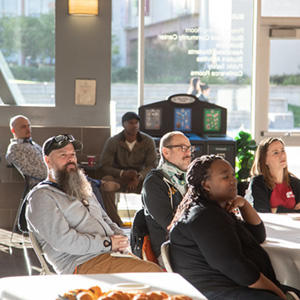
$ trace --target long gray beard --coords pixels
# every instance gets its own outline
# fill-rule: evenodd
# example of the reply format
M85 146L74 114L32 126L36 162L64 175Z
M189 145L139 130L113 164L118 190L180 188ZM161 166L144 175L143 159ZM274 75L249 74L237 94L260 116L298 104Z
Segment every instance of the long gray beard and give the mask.
M79 169L76 165L76 169L68 171L67 168L68 164L61 170L56 170L55 172L55 176L57 184L58 184L65 193L81 201L81 200L86 199L92 195L92 188L85 175L81 169Z

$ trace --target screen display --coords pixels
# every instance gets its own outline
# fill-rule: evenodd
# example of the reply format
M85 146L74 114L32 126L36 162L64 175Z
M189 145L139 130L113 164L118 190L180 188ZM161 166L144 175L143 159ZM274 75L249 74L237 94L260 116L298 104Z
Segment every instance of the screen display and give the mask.
M221 128L221 109L215 109L205 108L204 111L204 131L207 132L219 132Z
M191 108L175 108L174 111L174 130L189 132L191 131L191 126L192 112Z
M160 130L161 128L161 109L146 109L145 112L145 128L148 130Z

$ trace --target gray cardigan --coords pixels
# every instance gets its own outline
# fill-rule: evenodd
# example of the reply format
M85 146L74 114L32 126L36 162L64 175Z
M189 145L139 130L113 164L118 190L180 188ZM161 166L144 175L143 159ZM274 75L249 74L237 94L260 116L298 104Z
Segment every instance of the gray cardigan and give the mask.
M124 235L124 231L122 230L114 223L110 219L101 207L94 195L88 199L89 203L89 210L77 199L66 194L59 189L47 184L39 184L32 190L28 196L28 203L26 213L26 217L29 230L33 232L41 246L47 260L58 274L69 274L74 272L75 267L101 254L111 251L111 246L104 246L104 241L110 241L110 236L116 234Z

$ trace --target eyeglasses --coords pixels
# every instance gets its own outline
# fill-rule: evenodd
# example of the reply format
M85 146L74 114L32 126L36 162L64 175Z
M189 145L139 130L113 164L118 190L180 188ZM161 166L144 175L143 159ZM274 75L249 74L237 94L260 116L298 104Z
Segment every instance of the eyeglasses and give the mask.
M170 148L175 148L180 147L182 151L183 152L187 152L185 151L190 150L190 151L192 154L195 150L195 146L178 145L170 145L168 146L164 146L167 148L172 149Z
M65 141L69 141L71 142L75 140L76 139L72 136L74 135L66 134L62 134L54 137L48 145L46 149L45 150L45 154L47 155L51 152L50 150L54 143L58 143L56 144L60 145Z

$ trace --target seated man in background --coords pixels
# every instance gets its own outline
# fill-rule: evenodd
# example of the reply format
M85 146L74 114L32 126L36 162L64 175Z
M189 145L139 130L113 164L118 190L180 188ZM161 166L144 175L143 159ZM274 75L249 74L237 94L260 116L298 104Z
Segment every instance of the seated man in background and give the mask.
M121 187L118 191L122 192L135 193L139 194L141 191L143 181L148 172L157 166L157 155L154 141L150 136L139 131L139 124L140 118L135 112L126 112L122 118L122 123L124 130L120 133L108 139L105 144L100 158L101 172L104 175L103 180L112 181L119 183ZM102 195L108 216L116 223L120 226L122 226L122 221L118 214L117 207L115 200L115 193L111 192L104 192Z
M29 176L29 184L30 188L31 188L41 181L45 179L47 175L47 169L44 163L42 154L42 150L40 146L32 140L31 133L31 125L27 117L20 115L18 115L10 119L10 128L14 138L11 140L7 150L6 157L8 163L12 164L16 167L25 175Z
M31 125L29 119L22 115L18 115L10 119L10 128L14 138L11 140L7 150L6 157L8 163L12 164L22 172L23 174L28 176L29 180L29 187L30 189L47 177L47 169L43 159L42 150L40 146L32 140L31 131ZM103 182L89 178L94 192L100 204L104 207L101 195L100 194L99 187L103 190L110 191L119 188L119 185L113 182Z
M111 253L120 252L126 252L129 245L128 240L123 231L114 223L110 219L97 201L83 171L77 167L76 151L82 149L83 145L80 141L76 140L70 135L59 135L48 139L43 146L44 161L47 167L47 179L36 186L29 192L26 216L29 230L33 232L44 252L47 260L58 274L69 274L74 273L85 274L129 272L160 272L161 268L156 264L138 259L134 257L116 257Z
M166 241L168 233L167 229L173 218L177 207L181 201L187 190L186 181L186 172L191 160L191 156L193 149L188 138L182 133L178 131L174 131L166 134L161 138L159 148L161 157L158 167L150 172L146 177L143 185L142 194L142 200L144 208L144 212L149 234L152 249L158 260L159 264L163 267L163 263L161 257L161 244Z

